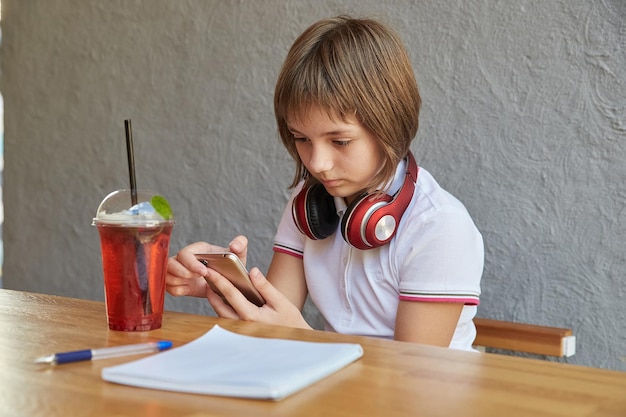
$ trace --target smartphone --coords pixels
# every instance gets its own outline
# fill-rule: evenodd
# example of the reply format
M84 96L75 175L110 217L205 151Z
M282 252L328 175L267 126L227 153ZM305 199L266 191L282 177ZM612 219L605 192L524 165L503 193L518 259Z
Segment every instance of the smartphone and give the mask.
M212 252L214 253L195 254L197 259L206 266L216 270L229 280L248 300L258 306L264 305L265 301L250 280L247 269L236 255L230 252ZM219 294L219 292L210 282L209 284L214 291Z

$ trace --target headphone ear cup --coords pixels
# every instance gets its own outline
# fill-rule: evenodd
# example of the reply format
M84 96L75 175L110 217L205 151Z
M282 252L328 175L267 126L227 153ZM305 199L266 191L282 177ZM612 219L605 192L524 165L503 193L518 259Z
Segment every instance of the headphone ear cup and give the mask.
M379 247L389 242L395 234L399 223L413 196L419 168L411 152L407 156L407 168L405 177L401 188L393 197L388 194L376 195L363 194L355 199L346 209L341 222L341 230L344 240L349 244L358 249L365 250Z
M355 248L363 250L370 249L384 245L393 237L397 221L392 224L387 220L382 226L391 226L391 231L385 233L382 237L378 225L382 217L386 217L389 210L384 209L393 198L385 193L379 197L373 197L368 194L364 194L353 201L346 210L342 219L341 226L341 230L344 240Z
M323 239L333 234L336 230L339 223L339 218L337 215L333 197L328 193L322 184L316 183L309 187L305 186L295 198L293 202L292 213L294 221L301 233L314 240Z

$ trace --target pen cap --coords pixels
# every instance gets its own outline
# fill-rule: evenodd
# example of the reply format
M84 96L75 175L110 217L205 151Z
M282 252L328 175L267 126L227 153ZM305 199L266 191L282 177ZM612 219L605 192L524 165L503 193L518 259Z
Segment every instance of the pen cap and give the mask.
M159 351L166 350L172 347L173 345L172 341L161 341L157 342L157 347Z

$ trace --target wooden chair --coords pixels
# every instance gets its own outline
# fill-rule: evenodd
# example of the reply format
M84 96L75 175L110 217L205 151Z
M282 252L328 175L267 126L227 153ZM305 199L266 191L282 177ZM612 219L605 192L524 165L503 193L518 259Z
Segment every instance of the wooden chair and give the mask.
M576 342L572 329L552 327L480 318L474 318L477 334L474 347L482 351L486 348L492 348L550 356L561 357L569 357L575 354Z

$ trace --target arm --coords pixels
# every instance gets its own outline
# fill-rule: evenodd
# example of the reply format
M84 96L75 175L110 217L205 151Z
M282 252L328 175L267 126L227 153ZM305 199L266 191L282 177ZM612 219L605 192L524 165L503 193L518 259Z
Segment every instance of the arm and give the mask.
M275 252L268 270L267 277L268 281L284 295L293 304L300 310L303 308L308 292L306 284L302 259L285 253Z
M458 322L464 303L459 303L419 302L413 301L400 301L397 312L394 339L397 340L445 347L449 346Z
M471 220L468 214L460 205L447 202L446 208L424 216L406 219L413 220L410 227L406 227L404 237L406 244L399 246L400 250L396 255L401 282L399 290L402 297L398 307L394 335L396 339L449 347L454 336L465 305L477 304L480 291L480 284L483 268L484 254L482 237ZM448 300L443 300L434 294L439 294ZM462 339L462 343L469 343L467 339Z

